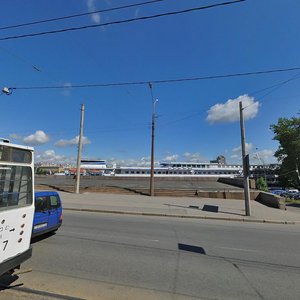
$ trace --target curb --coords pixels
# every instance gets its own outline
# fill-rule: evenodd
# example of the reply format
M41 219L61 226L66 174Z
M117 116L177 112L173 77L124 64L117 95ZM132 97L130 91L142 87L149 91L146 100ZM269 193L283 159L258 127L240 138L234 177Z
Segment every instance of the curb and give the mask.
M295 225L300 223L300 221L287 221L277 220L255 219L236 218L214 217L210 216L180 215L171 214L155 213L139 212L125 211L101 210L95 209L73 208L63 208L64 210L73 211L89 212L100 213L112 214L129 215L143 216L166 217L186 219L199 219L212 220L229 221L233 221L249 223L259 223L274 224L278 224Z

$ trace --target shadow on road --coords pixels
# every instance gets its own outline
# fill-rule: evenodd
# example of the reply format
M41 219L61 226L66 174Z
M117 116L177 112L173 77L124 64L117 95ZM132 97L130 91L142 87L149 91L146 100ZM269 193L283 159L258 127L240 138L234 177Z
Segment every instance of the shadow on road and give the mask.
M171 204L163 204L166 206L173 207L177 207L181 208L197 210L210 212L215 213L222 213L231 215L244 216L244 214L240 213L236 213L225 211L221 211L218 206L208 205L204 204L202 208L202 209L198 206L192 205L188 206L184 206Z
M21 286L24 284L20 284L14 285L12 286L11 284L19 279L19 277L18 275L10 274L3 274L5 275L0 276L0 291L1 291L12 288Z
M42 235L35 237L34 236L31 240L31 244L33 244L46 239L56 234L56 232L48 232L50 233L46 233Z
M181 250L191 252L198 253L204 255L206 255L206 253L204 249L204 248L197 246L196 246L185 244L178 243L178 249Z

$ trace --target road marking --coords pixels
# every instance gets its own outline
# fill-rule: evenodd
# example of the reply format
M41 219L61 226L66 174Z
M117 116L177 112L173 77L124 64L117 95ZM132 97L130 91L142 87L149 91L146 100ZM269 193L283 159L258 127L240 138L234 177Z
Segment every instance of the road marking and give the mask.
M118 239L124 239L131 240L133 239L142 241L155 242L159 242L159 240L157 239L150 239L137 237L131 236L133 237L128 236L118 235L114 235L101 233L95 237L105 238ZM69 231L64 234L72 238L73 237L72 235L78 236L78 232L70 231ZM59 232L57 235L59 236ZM95 241L97 241L96 238Z
M217 247L215 248L224 249L238 251L253 252L259 252L258 250L248 249L239 248L225 247Z

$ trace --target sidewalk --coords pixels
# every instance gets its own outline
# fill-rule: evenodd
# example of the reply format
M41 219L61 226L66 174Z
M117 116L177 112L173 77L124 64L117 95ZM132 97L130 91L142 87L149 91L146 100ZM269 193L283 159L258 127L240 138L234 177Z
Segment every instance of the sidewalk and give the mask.
M97 193L89 193L77 194L60 192L64 210L90 211L102 213L106 213L125 214L170 217L209 219L267 223L292 224L300 224L300 211L286 211L273 208L267 207L255 201L251 201L251 217L245 217L244 200L238 200L186 197L153 197L138 195L128 195Z

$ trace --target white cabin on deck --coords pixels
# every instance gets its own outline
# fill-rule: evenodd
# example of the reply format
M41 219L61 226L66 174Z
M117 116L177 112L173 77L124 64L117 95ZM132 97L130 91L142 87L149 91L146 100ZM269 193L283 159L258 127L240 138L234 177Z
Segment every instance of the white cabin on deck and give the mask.
M169 162L165 163L161 163L159 167L154 167L154 172L155 176L166 176L170 177L175 176L191 176L214 177L233 177L241 175L242 171L242 166L238 165L230 165L214 163L201 163L179 162ZM150 167L120 167L116 169L115 176L150 176L151 171Z

